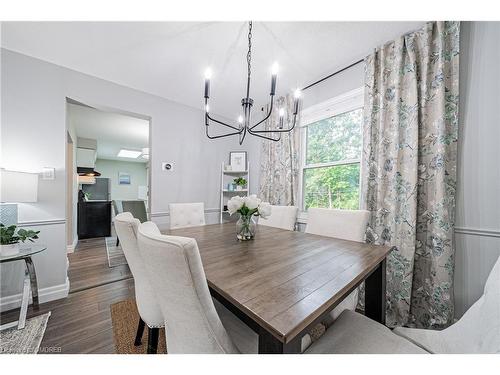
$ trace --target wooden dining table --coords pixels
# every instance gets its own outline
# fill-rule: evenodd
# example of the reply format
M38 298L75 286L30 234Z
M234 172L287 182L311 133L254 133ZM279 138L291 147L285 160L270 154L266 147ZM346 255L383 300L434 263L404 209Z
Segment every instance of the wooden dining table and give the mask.
M385 278L386 258L390 251L390 247L362 243L262 226L258 226L254 240L237 241L235 223L226 223L171 230L167 234L196 238L211 295L232 312L258 334L259 340L258 347L259 353L300 353L302 336L324 320L337 305L364 281L365 285L365 316L385 324Z

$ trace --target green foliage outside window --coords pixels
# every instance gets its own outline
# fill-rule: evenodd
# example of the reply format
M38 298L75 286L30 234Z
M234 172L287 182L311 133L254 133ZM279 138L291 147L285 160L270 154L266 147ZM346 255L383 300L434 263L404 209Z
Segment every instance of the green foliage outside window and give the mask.
M328 166L321 166L304 169L304 203L305 209L312 207L338 208L345 209L359 209L359 179L360 167L359 162L352 162L360 158L362 143L361 132L362 110L358 109L319 121L308 125L306 143L306 166L327 163L340 163L352 161L348 164Z

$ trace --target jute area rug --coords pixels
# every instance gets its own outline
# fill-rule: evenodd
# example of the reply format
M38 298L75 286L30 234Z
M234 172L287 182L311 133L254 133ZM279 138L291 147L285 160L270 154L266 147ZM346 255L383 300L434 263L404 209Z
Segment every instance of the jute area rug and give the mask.
M147 326L145 327L141 346L134 346L135 337L139 320L139 315L134 298L115 303L110 306L113 330L115 347L116 354L147 354L148 330ZM166 348L165 329L161 327L160 331L158 345L158 354L167 354Z

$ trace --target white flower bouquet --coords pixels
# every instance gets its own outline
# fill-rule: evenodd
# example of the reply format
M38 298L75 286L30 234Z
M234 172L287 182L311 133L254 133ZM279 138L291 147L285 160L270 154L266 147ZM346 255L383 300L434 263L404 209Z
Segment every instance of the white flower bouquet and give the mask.
M230 216L235 213L239 213L240 217L237 223L237 238L240 240L247 240L254 238L256 226L252 216L260 216L267 219L271 214L271 206L268 202L264 202L255 195L251 195L246 197L234 196L229 200L227 205Z

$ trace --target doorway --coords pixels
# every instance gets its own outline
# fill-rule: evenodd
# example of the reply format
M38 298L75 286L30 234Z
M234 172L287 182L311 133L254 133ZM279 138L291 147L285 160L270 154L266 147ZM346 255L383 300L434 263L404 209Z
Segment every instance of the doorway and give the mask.
M150 193L151 169L149 163L151 152L150 142L151 122L150 117L100 106L86 104L67 98L66 108L68 140L67 153L66 164L68 169L75 178L76 183L67 181L67 230L68 244L72 238L77 238L73 253L68 254L69 263L68 274L71 293L131 278L130 270L114 230L114 217L126 207L137 207L137 212L127 209L136 217L147 220L150 212Z

